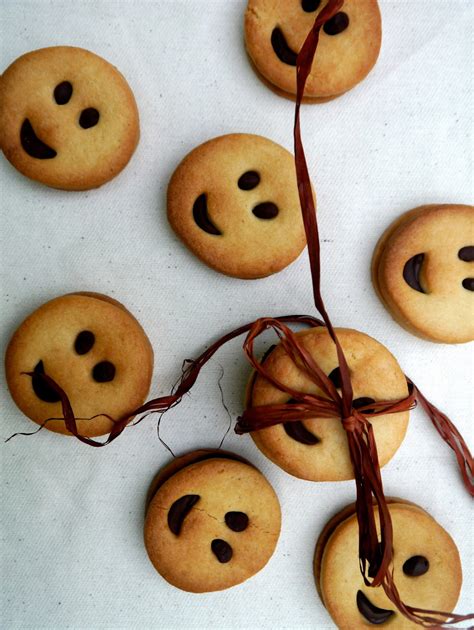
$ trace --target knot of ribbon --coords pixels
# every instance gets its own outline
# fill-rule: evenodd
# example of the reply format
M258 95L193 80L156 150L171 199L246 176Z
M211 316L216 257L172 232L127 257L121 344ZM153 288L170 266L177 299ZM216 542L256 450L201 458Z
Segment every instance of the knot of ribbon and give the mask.
M346 432L352 432L352 433L356 431L360 422L365 420L360 413L355 412L355 413L347 417L342 419L342 424Z
M235 429L235 433L242 434L263 429L277 424L319 417L340 419L346 431L362 435L364 426L371 423L368 416L372 417L389 413L408 411L416 406L415 389L409 381L407 397L399 400L371 402L356 409L352 404L352 387L350 393L349 413L345 412L344 399L334 384L299 340L297 335L281 321L270 318L260 318L251 328L244 343L244 351L255 371L281 391L285 392L292 401L291 403L268 405L261 407L248 407L238 419ZM275 377L254 355L254 339L270 327L277 335L284 350L299 369L324 395L319 395L302 392L293 389ZM349 367L345 365L340 365L342 379L347 378L350 384Z

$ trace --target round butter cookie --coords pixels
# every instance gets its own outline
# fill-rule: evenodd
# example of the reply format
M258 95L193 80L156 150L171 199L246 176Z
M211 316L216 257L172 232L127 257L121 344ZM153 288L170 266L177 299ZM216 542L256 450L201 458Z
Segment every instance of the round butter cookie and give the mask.
M340 420L336 418L316 418L307 420L287 422L252 432L251 436L259 449L276 464L294 476L311 481L335 481L353 479L353 473L346 433ZM382 344L365 334L351 329L335 329L349 366L354 397L354 407L358 408L380 401L394 401L405 398L408 394L407 380L393 355ZM374 430L380 466L385 465L393 456L402 442L406 432L409 416L409 411L375 416L370 420ZM340 388L340 375L335 346L326 329L322 327L296 333L299 341L333 382L336 388ZM280 382L297 391L325 396L323 392L299 369L280 345L269 353L264 361L265 368ZM290 402L289 396L261 376L253 373L247 388L247 407L256 407Z
M105 416L93 417L97 414L107 414L117 420L130 413L145 401L150 385L153 367L153 351L147 336L139 323L123 305L109 297L93 293L74 293L53 299L43 305L26 318L14 334L7 348L5 360L7 384L14 401L24 414L39 425L48 420L45 426L49 430L70 435L64 423L59 395L41 377L42 372L52 377L68 396L77 421L78 432L82 435L92 437L109 433L113 425ZM32 372L33 376L27 376L24 372Z
M178 458L158 474L153 482L149 493L144 532L146 550L155 568L170 584L189 592L208 592L226 589L245 581L263 568L271 557L278 541L281 525L281 513L278 499L270 484L260 472L245 460L231 453L215 450L199 450Z
M0 77L0 148L15 168L28 177L52 187L68 190L84 190L98 187L116 176L128 163L136 147L139 137L139 120L137 106L132 92L125 79L115 67L99 56L80 47L58 46L32 51L15 60Z
M447 343L462 343L474 340L474 207L468 205L443 204L421 206L410 211L398 218L383 234L376 247L372 261L372 282L380 298L395 320L412 333L431 341Z
M450 612L454 609L460 592L462 581L462 571L458 549L449 534L423 509L411 503L398 499L394 499L388 504L393 526L393 577L402 601L412 607ZM314 560L314 571L317 589L324 604L337 627L343 630L365 630L371 626L388 627L392 629L420 628L419 624L414 623L401 614L386 595L382 587L365 587L360 571L358 550L359 544L359 531L354 505L347 507L328 522L318 540Z
M176 233L189 249L205 263L216 270L231 276L247 279L263 277L278 272L295 260L304 248L306 241L299 200L293 156L286 149L261 136L246 134L231 134L215 138L199 146L186 156L174 173L169 184L167 200L169 222Z
M325 101L345 93L365 78L377 61L381 45L381 18L378 2L374 0L345 0L342 10L334 15L321 29L319 42L312 70L307 80L305 94L306 100ZM319 13L326 3L320 0L249 0L245 16L245 40L247 51L254 66L265 82L282 94L294 98L296 94L296 58Z

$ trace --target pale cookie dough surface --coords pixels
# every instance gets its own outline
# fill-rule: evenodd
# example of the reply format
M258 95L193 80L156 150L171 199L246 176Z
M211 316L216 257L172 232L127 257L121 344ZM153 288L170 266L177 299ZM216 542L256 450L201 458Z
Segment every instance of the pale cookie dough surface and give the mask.
M184 243L206 264L225 274L242 278L258 278L278 272L298 257L306 243L297 189L293 156L284 148L264 137L248 134L232 134L212 139L195 149L185 157L171 178L167 194L168 217L172 227Z
M304 443L288 434L294 423L280 424L251 433L252 438L260 450L275 463L291 474L304 479L315 481L334 481L354 478L345 431L339 418L316 418L302 421L304 433L309 432L315 439L313 444ZM395 358L383 345L365 334L350 329L336 329L338 338L345 353L351 375L355 405L360 398L369 398L373 401L393 401L404 398L409 395L406 380ZM409 411L378 416L370 419L375 435L380 465L385 465L393 456L403 440L407 428ZM304 375L279 345L264 362L271 375L284 384L297 391L322 395L321 390ZM335 346L325 328L317 328L297 334L304 347L327 375L333 374L338 365ZM287 402L290 397L259 375L249 382L247 406L262 406Z
M11 395L18 406L32 421L42 424L46 419L56 418L45 425L46 429L68 434L63 420L61 403L57 398L24 372L42 371L52 377L67 394L76 417L79 433L93 437L109 432L112 427L111 421L103 416L92 418L97 414L107 414L116 420L131 412L144 402L149 389L153 367L153 351L144 330L135 318L116 300L96 294L79 293L66 295L49 301L27 317L12 337L5 356L6 379Z
M13 62L0 77L0 146L7 159L24 175L52 187L70 190L83 190L97 187L113 178L127 165L139 140L139 122L137 106L132 91L121 73L106 60L87 50L70 46L58 46L33 51L25 54Z
M226 589L246 580L263 568L273 553L280 533L281 517L278 499L273 489L263 475L252 466L240 461L230 460L223 452L221 457L215 457L187 465L166 480L154 495L148 508L145 524L145 543L149 557L156 569L168 582L181 589L193 592L206 592ZM192 497L192 506L173 519L169 515L179 501L186 501L186 497ZM234 513L240 513L234 522L228 516Z
M425 511L417 506L403 502L397 502L389 505L393 525L394 579L402 600L410 606L451 613L456 604L462 584L462 568L458 550L449 533ZM376 626L394 628L418 628L418 624L411 622L398 612L381 587L371 588L364 585L359 566L358 553L358 525L355 513L346 518L343 512L342 519L327 540L322 540L324 547L322 553L317 549L315 560L315 575L323 602L338 628L345 630L365 629L374 625L371 621L370 605L385 611L387 619ZM358 590L368 599L369 612L360 613L357 603ZM411 560L411 566L417 564L420 574L416 576L406 563ZM337 523L337 515L332 521Z
M365 78L377 61L381 43L381 17L377 0L346 0L338 15L333 18L333 28L329 25L321 30L319 43L312 71L307 80L305 96L316 100L334 97L348 91ZM316 17L325 3L308 0L249 0L245 16L245 40L247 51L257 71L271 84L286 94L296 95L296 57L314 23ZM304 11L303 4L308 10Z
M374 252L372 263L372 277L374 286L387 309L400 324L417 335L432 341L448 343L464 343L474 339L474 207L460 204L423 205L410 211L396 220L382 236Z

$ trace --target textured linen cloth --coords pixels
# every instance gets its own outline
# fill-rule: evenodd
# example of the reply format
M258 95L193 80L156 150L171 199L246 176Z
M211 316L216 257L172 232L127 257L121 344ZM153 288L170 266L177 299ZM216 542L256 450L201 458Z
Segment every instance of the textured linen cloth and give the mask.
M293 103L267 90L250 67L243 45L244 0L52 1L1 0L0 69L28 50L54 45L76 45L97 52L119 68L134 90L141 116L141 141L129 165L116 179L97 190L78 193L48 189L21 176L2 156L0 160L1 356L14 330L27 314L52 297L78 290L103 292L123 302L141 321L156 351L152 395L168 393L185 358L197 356L210 341L238 325L264 315L314 313L307 253L280 274L256 282L227 278L202 265L177 239L166 221L166 187L174 168L189 150L213 136L234 132L260 133L292 150ZM156 419L150 418L101 450L46 431L0 444L2 479L1 551L2 591L0 625L4 628L269 628L306 629L334 627L314 588L312 559L316 538L328 519L356 496L353 482L317 484L292 478L261 455L250 438L229 434L224 445L252 461L269 479L281 499L283 519L280 543L266 568L247 582L222 593L191 595L169 586L151 567L142 540L144 501L150 479L171 458L156 437ZM302 108L302 129L311 175L317 191L322 249L323 295L333 323L367 332L385 344L428 398L447 413L473 447L472 347L435 344L414 337L394 323L375 295L370 280L370 257L379 236L394 218L419 204L445 202L472 203L472 49L473 3L469 0L382 0L383 46L376 68L358 88L327 104ZM466 613L472 608L473 542L471 502L460 481L454 458L421 410L413 411L405 442L383 472L386 494L412 500L428 510L452 535L460 549L464 571L464 586L457 610ZM217 446L229 423L217 385L222 368L224 399L234 419L240 411L249 369L237 341L223 348L202 374L191 395L162 420L162 437L178 454L197 447ZM0 438L35 428L12 403L2 373Z

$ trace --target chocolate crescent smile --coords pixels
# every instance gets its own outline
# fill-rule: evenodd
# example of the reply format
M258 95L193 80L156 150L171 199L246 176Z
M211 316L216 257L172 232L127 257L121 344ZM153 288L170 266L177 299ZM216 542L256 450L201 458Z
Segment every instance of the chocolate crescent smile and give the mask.
M57 152L50 147L48 145L38 138L29 120L25 118L20 131L20 136L21 144L25 152L31 157L38 159L51 159L57 156Z
M34 392L38 398L44 402L51 403L60 402L61 398L57 393L40 375L45 374L45 368L42 360L40 360L35 367L32 379L32 385Z
M420 280L420 276L425 256L424 252L414 256L408 260L405 264L403 271L403 277L407 284L412 288L417 291L422 293L426 293L421 284Z
M298 53L292 50L288 44L285 36L280 28L276 27L273 31L271 37L271 42L273 49L279 60L288 65L292 66L296 66Z
M320 439L306 428L302 421L295 420L297 421L285 422L283 424L284 430L289 437L298 442L310 446L320 443ZM287 404L298 404L298 402L293 398L287 401Z
M395 611L378 608L367 598L363 592L359 590L356 599L358 610L368 622L374 625L380 625L389 619L394 613Z
M204 231L209 234L214 235L222 235L222 233L214 224L208 215L207 200L206 194L201 194L194 203L193 208L193 217L196 224Z

